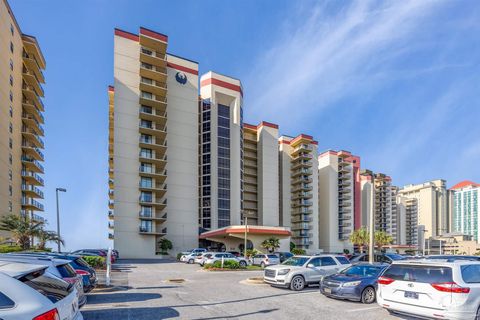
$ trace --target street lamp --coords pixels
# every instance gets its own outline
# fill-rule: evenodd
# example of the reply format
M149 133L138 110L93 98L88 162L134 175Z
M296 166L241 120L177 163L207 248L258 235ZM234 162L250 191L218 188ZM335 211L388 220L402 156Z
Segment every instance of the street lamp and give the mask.
M249 215L253 215L255 213L246 210L242 211L242 213L245 227L244 240L244 255L245 261L247 258L247 252L246 254L247 249L247 245L248 221L248 217Z
M58 238L57 243L58 252L61 252L60 231L60 222L59 205L59 201L58 192L64 192L68 191L64 188L56 188L56 200L57 218L57 234Z

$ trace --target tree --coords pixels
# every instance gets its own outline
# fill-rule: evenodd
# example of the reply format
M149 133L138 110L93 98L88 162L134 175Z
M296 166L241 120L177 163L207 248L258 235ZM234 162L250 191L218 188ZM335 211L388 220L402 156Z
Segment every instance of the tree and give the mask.
M169 252L167 251L173 249L173 245L171 241L165 238L161 238L158 242L159 246L163 253L164 252Z
M306 253L307 252L303 249L297 248L293 248L295 249L291 250L291 253L295 255L305 255Z
M290 252L292 252L292 251L296 246L294 242L290 242Z
M362 226L362 227L354 231L350 236L350 241L351 241L353 245L359 246L362 254L364 251L364 247L368 247L369 241L369 233L366 227Z
M38 236L44 225L44 221L34 222L27 216L23 217L14 214L10 214L3 217L0 221L0 230L6 231L10 232L14 241L24 250L30 249L30 238Z
M48 241L59 242L63 245L65 244L64 240L54 231L50 231L42 229L41 228L36 236L38 240L38 244L37 246L39 250L45 250L46 248L46 244Z
M280 247L280 243L278 238L272 237L270 237L262 242L261 244L262 248L264 248L268 250L269 252L273 252L276 249Z
M375 245L380 251L384 246L391 244L393 241L393 240L392 236L384 231L376 231L374 235Z

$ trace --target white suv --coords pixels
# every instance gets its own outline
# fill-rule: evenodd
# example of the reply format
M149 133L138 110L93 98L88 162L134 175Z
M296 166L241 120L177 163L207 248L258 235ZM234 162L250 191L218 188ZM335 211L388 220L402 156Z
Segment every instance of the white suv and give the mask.
M441 260L418 260L395 262L378 278L378 288L377 301L379 305L385 308L390 312L432 318L465 319L480 319L480 262L449 259Z
M292 257L280 264L267 267L264 272L264 282L276 286L284 287L296 291L303 290L306 285L314 284L318 285L322 279L326 276L337 273L351 266L350 262L346 257L338 255L317 255L315 256L296 256Z

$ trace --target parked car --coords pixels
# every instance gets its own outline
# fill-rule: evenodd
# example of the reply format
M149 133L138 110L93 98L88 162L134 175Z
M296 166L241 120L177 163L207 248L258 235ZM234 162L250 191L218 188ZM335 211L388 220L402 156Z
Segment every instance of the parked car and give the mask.
M381 254L374 254L374 262L381 263L386 263L390 264L394 261L407 260L407 258L399 254L393 253L383 253ZM369 262L369 255L367 254L362 254L354 256L349 261L353 264L364 262Z
M392 313L398 313L425 318L464 319L480 319L480 262L464 260L426 260L396 261L389 267L385 271L378 280L378 291L377 300L378 304Z
M191 264L195 263L195 258L196 260L197 256L201 256L202 254L203 253L193 252L187 255L182 255L182 257L180 259L181 262L185 262L186 263Z
M320 284L320 292L329 297L358 301L368 304L375 302L376 297L377 283L378 278L383 270L389 265L387 264L377 264L362 263L351 266L339 273L324 277Z
M280 264L280 259L277 255L273 254L258 254L252 257L252 265L257 265L262 267L263 269L267 266L273 265Z
M292 257L294 255L290 252L274 252L274 254L275 254L279 257L280 261L280 263L281 263Z
M4 320L15 320L22 319L45 320L49 319L54 320L58 319L67 320L84 320L79 310L77 293L74 286L46 272L48 266L35 264L19 263L7 261L0 261L0 281L1 285L0 298L0 318Z
M96 275L95 269L90 266L82 257L83 256L69 254L59 253L51 253L27 252L21 253L23 254L43 257L48 256L53 257L58 259L69 260L71 265L74 269L77 274L82 276L83 280L83 284L84 292L87 293L93 290L96 286L98 282Z
M78 275L69 263L69 260L58 259L51 257L43 257L31 256L20 254L9 253L7 254L0 254L0 261L6 261L22 263L27 263L39 265L43 265L47 266L46 272L51 274L75 286L78 297L78 304L80 308L86 304L87 300L83 287L83 281L82 276Z
M237 257L241 257L242 254L240 252L236 251L226 251L226 253L230 253Z
M231 261L235 261L239 262L240 266L245 267L249 264L248 263L243 257L236 257L232 254L222 252L224 253L215 253L205 259L204 264L212 264L216 262L217 261L221 261L223 257L224 262L225 261L229 260Z
M294 256L279 265L270 266L265 268L264 273L264 281L273 286L278 286L288 288L295 291L303 290L305 286L313 284L319 284L323 277L340 272L340 271L351 266L349 260L343 256L339 255L317 255L313 256Z
M203 252L205 253L201 253L195 257L195 262L193 263L200 264L202 267L204 264L205 260L213 254L215 254L212 252Z
M70 253L72 254L84 256L100 256L106 258L107 256L108 251L100 249L80 249L82 250L77 250ZM112 254L110 259L111 263L114 263L116 260L115 256L116 255Z
M480 261L480 256L476 256L458 255L432 255L425 257L425 258L429 260L434 259L446 259L451 261L458 260L465 260L476 261Z

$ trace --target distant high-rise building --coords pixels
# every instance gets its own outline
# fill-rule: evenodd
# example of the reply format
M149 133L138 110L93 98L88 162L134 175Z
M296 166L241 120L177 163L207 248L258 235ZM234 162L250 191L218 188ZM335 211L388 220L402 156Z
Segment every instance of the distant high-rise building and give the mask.
M43 164L44 134L44 118L43 113L45 108L42 100L44 93L42 85L46 81L42 71L46 68L46 62L39 45L35 37L23 33L7 1L3 0L0 3L0 38L2 46L0 53L0 99L1 103L0 108L0 217L9 214L27 215L38 222L45 219L37 213L44 211L44 206L40 201L44 196L41 188L45 185L42 176L44 172ZM0 231L0 236L9 236L6 232Z
M401 197L417 200L418 216L418 224L424 226L425 230L425 239L438 236L444 233L450 232L449 214L450 202L451 197L449 192L446 187L446 180L434 180L432 181L414 185L407 185L400 189L398 193Z
M462 181L451 188L453 195L453 210L452 214L453 226L453 231L472 236L474 240L480 243L479 235L480 229L480 223L479 219L480 213L480 184L469 181Z
M408 198L402 197L397 195L396 201L397 201L396 207L397 215L397 219L396 244L412 246L418 246L418 232L419 228L418 223L418 214L417 199L413 198Z
M329 150L319 155L318 159L319 191L319 247L327 252L341 252L345 249L352 250L353 248L349 238L353 231L362 226L361 215L361 192L360 169L360 158L347 151L335 151Z
M308 252L318 252L319 246L318 184L318 170L317 147L318 143L311 136L302 134L294 138L293 137L281 136L279 139L280 146L279 155L279 166L280 186L279 197L280 217L279 219L282 226L291 227L292 233L292 241L299 248L304 249Z

